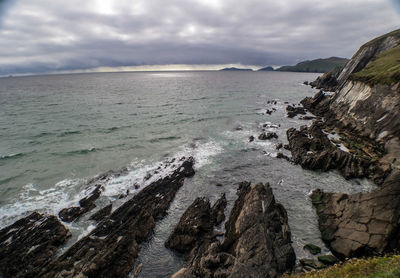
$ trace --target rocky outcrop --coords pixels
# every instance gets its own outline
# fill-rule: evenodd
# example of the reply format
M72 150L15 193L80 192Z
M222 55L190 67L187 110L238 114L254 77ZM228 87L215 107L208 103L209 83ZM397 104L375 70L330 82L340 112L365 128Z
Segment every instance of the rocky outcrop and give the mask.
M57 217L43 215L37 212L34 212L28 216L17 221L13 224L5 228L0 231L0 276L5 278L12 277L37 277L42 268L46 266L53 258L60 246L66 242L71 235L69 231L60 222Z
M83 198L79 201L79 207L74 207L66 208L62 209L59 213L59 217L65 222L71 222L75 220L87 212L90 211L96 207L95 202L100 196L101 194L101 185L96 185L94 190L87 196Z
M286 131L292 156L292 161L307 169L327 171L333 169L337 169L346 179L355 178L361 178L365 177L372 178L377 184L381 184L390 171L390 168L386 168L375 161L370 157L358 155L338 148L334 143L330 141L323 129L327 126L321 121L314 121L311 127L303 126L298 130L292 128Z
M282 205L276 203L269 184L258 184L251 188L250 183L242 182L238 190L238 198L235 202L226 225L225 240L221 243L216 240L207 246L203 246L191 260L188 267L179 271L172 277L276 277L292 269L295 263L295 254L291 244L291 235L287 220L286 212Z
M274 132L265 132L261 133L258 137L259 140L269 140L274 138L277 139L278 137L278 135Z
M286 107L287 115L290 118L292 118L300 114L305 115L306 113L305 109L304 108L300 106L296 107L289 105Z
M209 200L205 198L197 198L185 212L164 245L169 248L193 257L193 253L202 245L206 243L210 243L213 236L214 227L222 222L224 217L224 210L227 204L225 196L224 194L215 204L211 209Z
M341 259L357 256L374 255L380 255L386 252L391 252L400 248L400 172L396 171L386 180L382 187L370 193L361 193L350 195L338 193L325 193L320 190L314 191L311 196L313 204L316 208L319 219L319 227L321 232L322 238L333 253Z
M156 221L164 216L170 204L179 188L183 185L184 178L194 175L193 164L193 158L186 159L170 176L153 182L117 209L108 217L99 223L93 231L73 245L63 254L43 269L39 276L44 277L125 277L132 271L137 256L140 249L139 244L149 238L153 230Z

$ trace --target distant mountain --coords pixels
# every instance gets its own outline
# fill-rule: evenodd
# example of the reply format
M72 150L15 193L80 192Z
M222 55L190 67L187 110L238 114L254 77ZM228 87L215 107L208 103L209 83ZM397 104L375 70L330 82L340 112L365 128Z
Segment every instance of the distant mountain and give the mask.
M304 61L299 63L294 66L283 66L275 70L278 71L301 72L311 72L324 73L328 71L330 71L337 67L344 67L344 66L349 60L350 59L335 57L329 57L331 58L321 59L317 59L309 61Z
M222 71L254 71L251 69L246 69L248 68L242 69L244 68L238 68L232 67L230 68L226 68L219 70Z
M263 68L262 68L257 71L274 71L274 68L270 66L268 66Z

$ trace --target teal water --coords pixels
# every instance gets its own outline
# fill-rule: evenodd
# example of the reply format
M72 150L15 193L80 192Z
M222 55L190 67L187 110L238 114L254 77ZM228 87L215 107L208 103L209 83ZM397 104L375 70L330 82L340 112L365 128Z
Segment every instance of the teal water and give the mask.
M98 203L99 207L109 202L123 202L117 198L128 189L135 195L134 183L139 183L142 189L147 183L144 178L149 170L154 170L170 158L192 155L196 161L196 175L191 179L186 180L172 204L167 217L157 224L154 235L150 241L143 245L138 262L145 264L141 277L167 277L185 264L184 259L163 247L163 243L186 208L196 197L204 196L216 201L220 193L226 192L229 203L228 210L236 198L235 194L238 182L245 180L256 182L271 182L276 197L287 209L295 247L298 258L307 255L302 249L303 244L310 242L322 245L317 227L316 216L307 194L318 187L328 191L353 192L372 190L373 185L366 181L347 181L335 172L323 173L307 171L284 160L277 159L275 144L286 141L285 131L290 127L298 127L309 122L297 119L288 119L285 114L286 102L297 103L303 98L313 94L314 90L302 84L304 80L314 80L317 75L306 73L257 72L143 72L139 73L101 73L4 78L0 79L0 227L4 227L33 210L56 214L60 209L75 204L88 190L87 181L99 174L112 170L129 169L121 176L107 181L104 192ZM79 221L68 225L74 235L69 245L93 228L93 224L84 217ZM278 140L247 142L250 135L258 136L262 123L274 124L268 129L279 134ZM274 108L278 111L267 116L264 110ZM271 100L276 100L277 104L267 104ZM223 187L215 187L218 182Z

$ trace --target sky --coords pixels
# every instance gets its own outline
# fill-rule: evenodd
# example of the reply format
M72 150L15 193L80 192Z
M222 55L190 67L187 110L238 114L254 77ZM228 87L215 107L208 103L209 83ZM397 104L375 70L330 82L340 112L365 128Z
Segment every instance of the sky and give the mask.
M0 75L75 71L103 71L139 69L144 70L167 69L216 69L224 65L239 65L253 67L285 65L295 64L303 60L336 56L350 58L362 44L375 37L400 28L400 0L213 0L68 0L0 0Z

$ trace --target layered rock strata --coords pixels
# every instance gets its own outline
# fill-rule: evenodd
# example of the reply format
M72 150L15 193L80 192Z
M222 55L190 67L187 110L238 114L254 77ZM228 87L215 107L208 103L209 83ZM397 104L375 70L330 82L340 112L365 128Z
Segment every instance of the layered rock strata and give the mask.
M334 254L342 259L356 256L375 255L381 255L386 252L391 252L400 248L400 172L396 171L387 178L382 187L370 193L359 193L351 195L339 193L325 193L320 190L315 190L311 196L313 204L316 208L319 219L319 227L321 231L322 238Z
M39 272L53 259L59 247L63 245L71 235L67 228L54 216L48 216L35 212L28 216L17 221L13 224L1 230L0 231L0 277L8 278L9 277L37 277Z
M225 238L222 243L216 240L198 250L191 259L187 268L181 270L172 277L276 277L292 269L295 263L295 254L291 244L291 233L288 224L286 211L281 204L276 203L269 184L258 184L251 188L250 183L242 182L238 190L238 197L231 211L230 216L225 225L226 229Z

